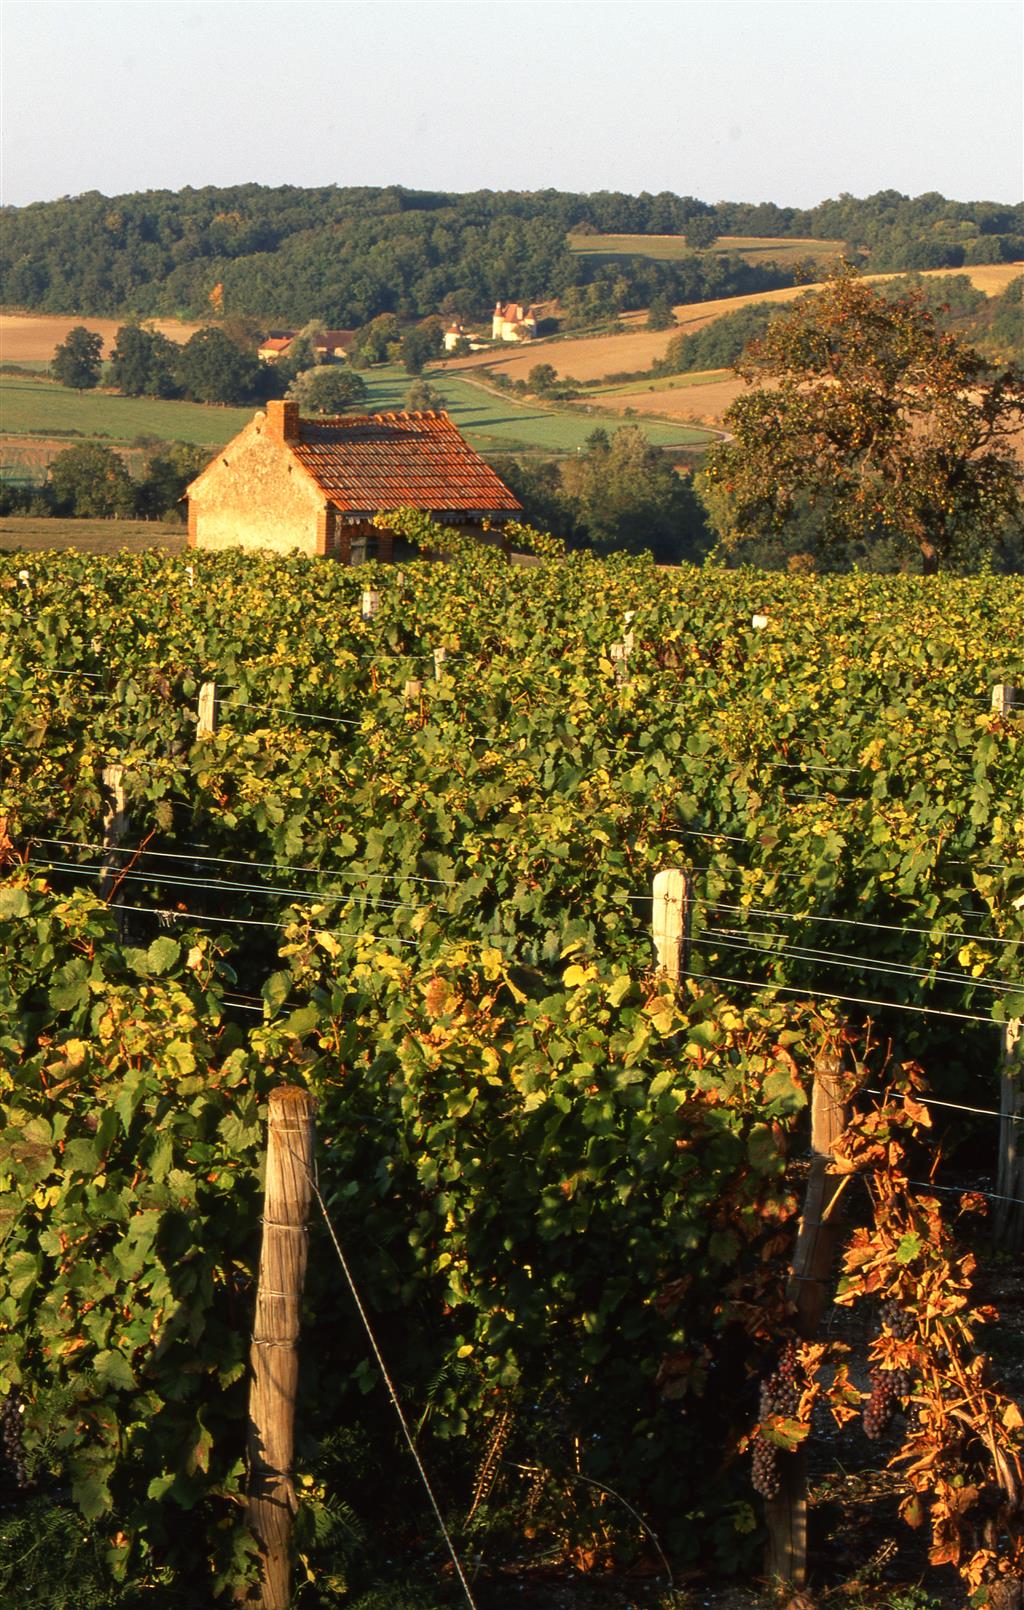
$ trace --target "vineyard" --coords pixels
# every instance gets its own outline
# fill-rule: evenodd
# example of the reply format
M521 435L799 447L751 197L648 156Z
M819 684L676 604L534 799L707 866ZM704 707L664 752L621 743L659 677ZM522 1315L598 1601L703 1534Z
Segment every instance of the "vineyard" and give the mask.
M401 534L450 558L384 568L234 555L0 554L0 1103L0 1390L3 1412L0 1590L42 1607L53 1559L33 1544L55 1517L81 1605L203 1605L259 1574L258 1548L245 1522L246 1377L261 1229L261 1171L270 1091L293 1084L316 1097L317 1154L296 1416L296 1604L356 1604L390 1574L406 1610L464 1601L352 1298L358 1294L480 1609L546 1574L622 1575L636 1604L680 1605L694 1575L759 1577L781 1504L829 1438L891 1469L903 1521L941 1601L1012 1610L1024 1575L1024 1422L984 1356L999 1351L1000 1319L973 1290L974 1251L1024 1245L1024 1163L1016 1020L1024 1015L1024 723L1012 690L1024 683L1020 579L762 575L571 555L521 529L541 563L523 569L404 516ZM685 928L670 966L653 949L652 883L667 868L684 874ZM832 1267L800 1263L815 1181L826 1191ZM808 1117L824 1086L841 1120L822 1151ZM814 1306L851 1321L838 1340Z

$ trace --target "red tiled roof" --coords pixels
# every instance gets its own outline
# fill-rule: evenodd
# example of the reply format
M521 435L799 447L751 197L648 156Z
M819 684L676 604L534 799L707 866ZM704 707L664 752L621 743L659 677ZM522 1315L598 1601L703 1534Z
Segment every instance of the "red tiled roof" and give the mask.
M291 444L291 452L339 511L357 513L373 513L409 506L432 512L516 512L522 508L494 471L470 448L446 413L412 412L300 420L300 442Z
M341 350L347 352L354 344L357 331L353 329L325 329L320 337L314 343L314 350L319 351L325 350L330 351Z
M285 336L286 337L269 337L261 343L259 351L266 351L283 352L290 345L293 338Z

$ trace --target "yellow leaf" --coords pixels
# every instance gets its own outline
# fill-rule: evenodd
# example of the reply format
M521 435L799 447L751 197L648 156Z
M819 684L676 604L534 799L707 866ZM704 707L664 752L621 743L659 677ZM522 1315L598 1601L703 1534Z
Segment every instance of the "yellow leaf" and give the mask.
M591 981L597 976L597 969L593 966L586 967L575 964L568 967L563 975L563 983L566 988L575 988Z

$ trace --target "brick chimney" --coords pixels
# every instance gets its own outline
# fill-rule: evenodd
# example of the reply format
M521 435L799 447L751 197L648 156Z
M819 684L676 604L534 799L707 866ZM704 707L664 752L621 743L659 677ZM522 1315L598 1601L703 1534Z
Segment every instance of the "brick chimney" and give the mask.
M299 443L300 438L300 424L298 403L292 401L278 400L269 400L266 405L267 431L269 435L287 444Z

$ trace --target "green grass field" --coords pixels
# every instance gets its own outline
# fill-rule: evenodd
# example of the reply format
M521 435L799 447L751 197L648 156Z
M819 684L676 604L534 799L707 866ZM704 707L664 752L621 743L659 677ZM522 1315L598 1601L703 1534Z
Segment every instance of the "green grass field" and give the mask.
M618 383L589 385L586 394L598 399L620 395L631 395L640 390L658 392L693 388L718 383L731 377L733 372L726 367L713 370L671 375L652 379L645 375L642 379Z
M429 371L425 379L442 397L453 420L472 446L484 454L522 450L565 454L583 446L598 425L614 429L625 421L568 410L549 409L517 402L460 377ZM366 376L370 407L379 410L401 410L411 381L403 369L379 369ZM654 446L703 446L713 439L711 433L696 427L637 421Z
M226 442L252 418L255 409L219 407L156 399L130 398L103 392L77 392L43 380L4 377L0 389L0 428L4 462L12 475L40 476L43 460L54 446L95 439L123 447L144 436L217 448ZM461 377L430 374L429 379L471 445L483 453L530 451L563 454L580 448L601 419L587 414L523 404L486 390ZM364 374L370 410L401 410L411 378L396 366ZM708 432L679 425L644 422L643 429L655 446L701 446L709 440ZM50 438L48 452L41 455L41 439Z
M72 431L87 439L105 439L112 444L130 444L139 434L215 448L228 440L252 417L253 408L231 408L148 398L129 398L103 391L79 392L45 380L0 376L0 429L4 435L61 435Z
M721 236L711 250L719 254L732 253L754 264L774 261L787 266L811 258L820 263L828 263L843 252L844 241L805 238ZM576 254L611 262L620 257L640 256L659 261L674 261L696 255L680 235L601 234L597 235L569 235L569 249Z

